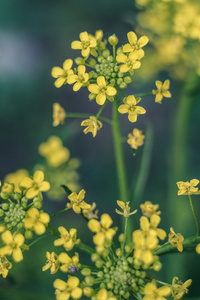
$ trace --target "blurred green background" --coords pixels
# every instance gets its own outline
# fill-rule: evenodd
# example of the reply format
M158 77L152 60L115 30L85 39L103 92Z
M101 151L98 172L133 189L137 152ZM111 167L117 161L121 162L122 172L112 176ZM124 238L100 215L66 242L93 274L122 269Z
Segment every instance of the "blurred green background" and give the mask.
M18 169L31 167L37 159L38 145L52 135L62 136L64 144L70 151L73 157L79 157L81 161L80 174L80 181L87 194L87 202L96 202L100 213L107 212L111 213L116 225L120 225L120 218L114 214L116 201L119 197L117 187L111 129L105 124L94 140L90 134L85 136L80 125L80 121L66 120L65 127L52 128L52 104L57 101L69 112L97 113L97 104L88 102L88 95L84 89L74 94L70 86L65 86L59 89L54 88L54 80L51 76L51 70L53 66L62 66L63 61L68 58L74 59L79 54L70 48L71 42L78 39L80 32L87 31L93 35L97 29L103 29L106 38L115 32L121 44L125 44L127 40L127 32L134 29L135 17L137 12L133 0L107 0L98 1L90 0L40 1L0 0L0 139L1 143L0 152L0 178L4 179L5 175ZM153 146L147 178L140 199L136 199L135 209L141 201L151 200L154 204L159 203L162 213L162 227L168 232L176 218L180 218L182 227L174 229L179 233L182 229L184 234L193 234L195 227L189 210L183 210L181 201L187 202L186 198L180 199L176 197L176 183L172 183L174 206L169 207L168 202L171 186L171 169L173 163L171 159L172 137L174 130L174 124L179 96L183 83L172 81L171 85L172 99L164 99L163 105L155 104L153 97L149 97L143 101L148 114L139 118L136 127L144 131L150 126L152 133L151 141ZM30 252L25 253L24 263L15 264L8 280L0 280L0 299L5 300L15 297L16 300L55 299L52 284L56 276L40 271L46 260L45 255L46 251L54 251L52 238L34 246ZM182 151L187 153L187 177L175 179L184 181L199 177L200 158L199 153L199 123L200 103L198 94L190 108L188 122L186 147ZM188 300L191 296L196 297L200 296L198 274L200 259L197 254L181 254L180 264L176 265L178 255L174 253L171 269L167 269L168 257L163 259L164 264L162 274L163 280L168 280L177 275L184 281L190 278L194 278ZM91 234L88 238L86 224L72 213L68 213L54 220L55 225L63 225L67 227L77 226L79 236L91 243ZM124 147L129 179L133 177L133 185L137 179L137 173L142 153L141 149L134 157L128 147ZM132 85L133 93L149 91L155 88L154 83L155 79L165 80L170 76L164 72L156 78L152 78L144 83L136 78ZM45 210L50 214L65 207L65 201L60 203L50 201L45 203ZM134 128L123 115L122 120L122 131L125 137ZM106 110L106 115L110 116L111 110L109 106ZM65 274L59 274L58 278L65 278ZM136 217L137 228L140 213ZM196 208L199 200L193 202Z

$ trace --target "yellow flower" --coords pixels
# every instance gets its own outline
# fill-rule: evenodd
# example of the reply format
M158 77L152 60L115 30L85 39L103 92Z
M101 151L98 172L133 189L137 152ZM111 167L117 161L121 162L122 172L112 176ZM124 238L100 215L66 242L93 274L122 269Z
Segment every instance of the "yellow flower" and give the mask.
M147 217L143 216L140 219L140 226L143 231L146 235L151 234L149 233L154 232L160 239L164 240L166 236L166 232L162 229L156 227L160 224L161 219L158 215L154 214L150 217L150 222Z
M120 212L117 208L116 210L116 214L117 213L124 216L126 218L127 218L131 215L135 214L137 211L137 209L130 213L130 209L129 204L131 202L126 202L126 204L122 201L117 200L117 203L123 211L124 212Z
M28 199L32 199L33 198L39 194L39 192L45 192L49 190L50 189L50 185L49 182L45 181L44 180L44 174L42 171L38 170L34 173L33 178L33 179L26 177L20 182L20 186L27 189L26 196Z
M103 125L99 120L97 120L95 116L90 116L90 118L82 121L81 126L88 126L82 131L86 134L90 132L92 133L93 137L95 137L97 133L97 131L101 129Z
M50 268L51 274L55 274L58 270L60 266L60 261L59 263L58 256L53 252L51 253L47 251L46 254L47 261L45 266L43 266L42 271L45 271Z
M115 95L116 95L117 92L115 88L111 86L106 86L106 82L104 76L99 76L97 79L97 84L90 84L88 88L88 89L91 93L96 95L96 100L97 104L102 105L105 103L106 99L107 97L108 99L108 100L112 101L112 98L109 98Z
M106 289L102 288L102 290L101 288L95 296L95 300L117 300L117 298L113 296L110 297Z
M200 254L200 242L196 247L196 249L195 249L198 254Z
M19 188L19 184L23 178L28 176L29 175L27 170L23 169L20 169L16 171L16 172L8 174L7 176L6 174L5 181L9 183L13 183L15 187L14 190L16 192L22 193L21 192L21 190Z
M90 208L91 209L84 209L82 210L83 216L89 220L92 219L98 219L98 215L96 214L98 214L98 210L95 210L95 212L92 211L96 208L96 203L93 202Z
M104 250L104 246L106 241L110 242L115 234L117 232L112 228L110 228L113 222L111 218L108 214L103 214L101 217L100 222L94 219L89 220L88 225L88 227L91 231L96 233L97 234L93 237L93 241L95 245L99 246L99 250L102 251Z
M180 181L176 183L179 189L178 194L179 195L189 195L196 194L194 195L200 194L200 192L196 186L197 185L199 184L199 180L195 179L193 179L191 180L186 182Z
M68 149L63 146L62 141L59 137L55 136L52 136L48 138L47 142L41 143L39 146L39 153L46 158L48 164L53 167L58 167L64 163L69 159L70 155L70 153Z
M142 58L143 57L139 57L138 53L134 52L129 53L131 54L126 55L122 53L119 53L116 58L117 61L121 63L123 63L120 67L120 72L125 73L129 71L132 76L134 72L134 71L132 70L140 68L141 64L141 63L138 59Z
M67 83L68 76L74 74L73 70L71 69L72 67L73 61L70 59L68 59L64 61L63 65L63 69L57 66L52 68L52 72L51 73L52 77L57 78L57 79L54 83L54 85L58 88L60 88L62 85Z
M14 185L11 183L7 183L5 182L2 187L1 189L1 193L2 192L6 194L11 194L14 190Z
M183 283L184 282L178 281L178 277L174 277L172 281L172 296L174 299L175 300L181 299L184 294L188 293L188 289L187 288L191 285L192 281L191 279L188 280Z
M74 212L78 214L81 213L81 209L90 209L91 207L91 205L86 203L83 199L84 199L85 195L85 193L86 193L84 189L82 189L79 193L78 195L76 192L71 193L68 197L68 199L72 202L67 204L67 207L72 208L73 208Z
M140 114L145 114L146 112L146 111L143 107L139 106L135 106L140 102L141 99L136 99L133 95L129 95L125 101L124 99L125 103L125 104L120 105L118 109L118 111L122 114L128 113L128 118L130 122L136 122L137 120L137 116Z
M58 231L60 232L61 238L58 239L54 241L54 246L59 246L63 245L64 248L68 251L70 251L74 246L74 245L79 243L80 241L80 239L76 239L77 235L77 230L75 228L71 228L69 231L69 233L63 226L59 226L61 227L58 227Z
M134 252L134 256L138 261L142 261L144 264L148 266L154 262L154 259L153 250L157 248L158 246L158 240L156 236L155 232L150 232L146 237L144 234L141 230L135 230L132 235L132 237L134 244L135 248Z
M59 300L67 300L71 297L70 296L74 299L78 299L81 298L82 294L82 290L79 286L80 281L79 280L77 277L70 276L67 282L64 281L59 279L56 279L53 284L54 288L56 288L55 295L56 293L56 299Z
M6 278L8 274L10 268L11 270L12 266L12 265L5 256L0 255L0 273L4 279L5 278Z
M159 206L158 204L154 205L149 201L144 202L146 203L140 205L141 211L142 209L142 214L145 216L150 218L153 214L160 215L161 212L156 210L160 207Z
M155 102L161 103L161 102L163 98L163 97L170 98L171 98L171 94L169 90L170 85L170 81L169 80L165 80L164 84L163 82L163 85L161 81L156 81L156 84L155 82L157 89L158 90L152 90L152 92L155 96L156 94Z
M4 256L5 255L12 255L13 258L15 262L19 262L23 260L23 255L21 249L24 243L24 236L20 233L19 233L14 236L12 234L9 230L7 230L2 233L1 237L3 241L6 246L0 248L0 255Z
M25 219L24 224L25 228L29 229L34 230L37 235L42 235L46 231L46 227L50 221L50 218L48 214L44 212L41 211L37 211L39 210L35 208L31 208L27 211L27 215Z
M62 266L60 266L60 270L63 272L69 272L73 273L78 271L81 265L79 262L79 257L78 253L75 253L75 254L71 259L67 253L62 252L58 257L59 262L62 263Z
M53 126L55 127L59 125L60 124L64 124L64 121L66 117L66 113L63 107L61 107L59 103L54 103L53 106Z
M178 251L182 252L183 250L183 245L182 245L184 238L180 233L176 234L171 226L170 230L170 234L169 232L168 239L169 243L178 249Z
M80 49L83 57L87 57L90 53L91 49L92 48L96 47L97 43L95 38L94 37L90 35L85 31L85 32L80 33L79 38L80 36L80 41L73 41L71 44L71 48L74 49Z
M138 39L137 40L137 36L133 31L129 31L127 35L129 41L130 42L123 46L123 51L124 53L128 52L132 52L133 51L137 53L138 53L139 56L142 57L144 56L144 52L143 49L140 48L144 47L147 44L149 40L147 36L143 36Z
M144 300L166 300L165 296L169 296L171 293L171 287L167 286L163 286L159 288L158 289L154 283L147 283L144 288L143 294L146 295L141 299Z
M134 130L133 128L133 132L132 134L130 133L128 134L128 138L127 143L132 147L130 148L137 149L138 149L138 147L143 145L144 144L144 140L145 136L143 135L141 130L138 130L136 127Z
M73 87L74 92L75 91L78 91L82 86L85 83L89 80L89 74L84 72L86 71L86 67L83 65L79 65L78 68L78 74L71 75L68 77L68 81L66 81L70 84L71 84L75 83Z

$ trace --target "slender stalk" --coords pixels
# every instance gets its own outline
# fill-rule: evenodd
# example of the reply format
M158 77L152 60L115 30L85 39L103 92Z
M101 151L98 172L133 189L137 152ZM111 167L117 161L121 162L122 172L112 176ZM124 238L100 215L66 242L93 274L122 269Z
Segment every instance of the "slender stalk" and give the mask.
M117 101L114 101L113 106L113 120L112 124L113 136L115 152L116 165L118 182L120 195L120 199L124 202L128 202L127 184L126 177L124 160L122 146L120 130L119 119L118 109L118 105Z
M133 201L134 199L134 203L140 203L140 201L142 197L143 191L144 191L149 172L151 159L153 144L153 130L150 124L147 128L146 133L145 141L141 160L139 168L139 171L137 175L137 176L136 180L134 176L133 181L131 186L135 189L131 191L133 196L132 197L133 200L130 201Z
M59 215L64 212L68 211L68 210L71 208L67 207L66 208L56 213L50 217L51 219Z
M194 220L196 224L197 232L197 236L199 236L200 234L200 230L199 225L196 214L194 208L191 197L189 194L188 196L191 208L193 214Z
M66 116L66 118L82 118L80 119L88 118L92 115L88 114L80 113L68 113L67 111ZM108 118L106 117L99 117L99 119L107 123L111 124L112 121Z
M96 118L97 120L100 116L103 110L106 106L108 103L108 101L107 101L103 104L105 105L102 105L100 109L99 108L99 112L96 114Z
M128 194L126 177L126 173L124 159L122 146L122 142L120 130L119 116L118 111L118 103L117 99L116 99L113 104L113 117L112 126L113 138L115 155L116 167L117 171L118 189L119 187L120 200L124 202L124 203L128 202ZM128 239L129 241L131 234L131 228L124 221L124 217L123 220L124 231L126 230ZM125 226L127 227L125 230Z
M194 250L196 247L199 242L200 244L200 236L192 237L186 238L183 242L183 252L190 252L190 251L194 252ZM156 255L163 255L171 253L177 253L179 252L178 249L169 243L164 243L166 244L162 246L155 251Z
M95 252L95 250L87 245L83 243L80 243L75 246L86 253L91 254Z

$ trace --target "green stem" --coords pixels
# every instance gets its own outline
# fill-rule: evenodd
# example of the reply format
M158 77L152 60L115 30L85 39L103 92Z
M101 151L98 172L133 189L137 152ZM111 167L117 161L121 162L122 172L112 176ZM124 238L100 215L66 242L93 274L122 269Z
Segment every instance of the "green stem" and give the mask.
M120 129L119 117L118 108L118 101L116 98L113 104L113 119L112 126L113 138L115 155L116 167L117 171L118 189L119 187L120 200L124 202L124 203L128 202L128 194L126 176L125 166L123 153L121 136ZM127 226L127 234L129 240L130 236L130 230L131 230L130 226ZM124 225L125 227L125 223L123 223Z
M28 246L29 248L38 242L42 239L50 235L49 233L41 236L40 236L29 244Z
M199 225L196 214L194 208L191 197L189 194L188 196L191 208L193 214L194 220L196 224L197 232L197 236L199 236L200 234L200 230Z
M66 118L79 118L83 119L88 118L92 115L88 114L80 113L66 113ZM100 117L99 119L107 123L111 124L112 121L108 118L104 117Z
M134 177L132 185L131 185L134 189L132 192L133 196L132 197L135 203L136 200L139 204L142 197L143 191L144 191L149 172L151 159L153 143L153 131L152 126L149 125L146 130L144 146L138 174L137 173L137 178ZM137 182L136 183L136 184L133 183Z
M120 129L119 118L118 109L118 105L117 101L114 101L113 106L113 120L112 124L113 136L114 143L115 153L116 164L118 181L120 196L120 201L121 199L124 203L128 202L128 197L126 180L125 167L123 154L121 138Z
M185 252L194 251L194 250L199 242L200 244L200 236L198 236L187 238L183 241L183 252ZM166 244L162 246L155 251L156 255L163 255L171 253L177 253L179 252L178 249L169 243L166 243Z
M50 217L51 219L64 212L68 211L70 208L68 207L56 213Z
M152 90L151 92L141 93L133 95L136 97L134 98L138 97L141 97L153 95Z
M99 108L99 112L96 114L96 118L97 120L100 116L103 110L106 106L108 103L108 101L107 101L103 104L105 105L102 105L100 109Z
M95 252L95 250L87 245L83 243L80 243L75 246L86 253L91 254Z

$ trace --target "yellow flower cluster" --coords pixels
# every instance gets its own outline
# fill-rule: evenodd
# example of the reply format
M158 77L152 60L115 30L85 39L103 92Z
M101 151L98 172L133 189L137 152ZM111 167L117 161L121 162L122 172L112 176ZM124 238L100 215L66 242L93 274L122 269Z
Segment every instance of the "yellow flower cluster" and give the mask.
M163 240L166 236L166 232L163 229L157 228L161 220L159 216L155 214L154 214L150 217L150 221L147 217L143 216L140 219L140 224L141 230L137 230L133 232L133 241L135 245L134 257L139 261L137 262L141 262L148 266L154 262L154 256L153 249L154 251L157 247L158 249L158 244L159 242L157 237L158 237Z
M91 209L91 205L86 203L83 199L84 199L86 191L83 189L78 194L75 192L71 193L68 197L68 198L71 202L72 203L67 203L67 207L70 208L71 208L75 211L74 212L78 214L81 213L81 210L89 210Z
M127 89L127 85L131 83L134 70L140 68L141 64L141 60L144 56L144 52L143 47L148 43L149 39L145 36L138 38L135 32L131 31L127 33L128 43L117 48L118 40L114 34L108 38L108 42L112 46L113 54L107 47L107 40L103 40L103 32L100 30L95 32L94 36L85 31L80 33L80 40L73 41L71 44L72 49L81 50L82 57L76 57L75 62L79 67L72 69L73 64L73 60L69 59L65 60L62 68L57 66L52 68L52 76L57 79L54 84L58 88L65 84L73 85L73 89L75 92L80 90L81 87L86 87L90 93L88 98L92 100L96 99L96 103L102 107L108 99L110 102L117 101L117 90ZM136 122L138 115L147 112L144 108L136 105L140 100L140 98L135 99L134 95L130 95L123 100L125 104L119 106L119 113L128 113L128 117L131 122ZM100 117L101 111L95 116L91 116L82 122L80 126L88 126L84 129L84 133L91 132L94 138L96 135L98 130L102 127L102 123L97 119ZM66 115L65 111L58 103L54 103L53 110L53 126L56 126L64 122ZM90 55L94 56L91 59ZM87 70L88 67L92 70Z
M183 245L182 245L184 238L180 233L176 234L171 226L170 231L170 232L168 236L168 240L170 244L171 244L178 249L178 251L182 252L183 250Z
M111 226L113 222L111 218L108 214L103 214L100 219L100 222L94 219L89 220L88 224L88 228L93 232L96 233L93 238L93 241L96 246L97 244L97 252L103 252L105 248L105 245L109 245L112 241L113 238L116 233L116 230L109 227Z
M142 131L136 128L134 128L132 133L130 133L128 134L128 138L127 142L131 147L133 149L137 150L140 145L141 147L144 143L144 139L145 137L142 133Z
M41 143L39 146L39 153L46 158L48 165L50 165L52 167L58 167L67 161L69 160L70 154L69 150L65 147L63 146L62 141L59 137L55 136L52 136L48 138L47 142Z
M188 72L193 70L200 74L199 72L200 60L198 59L200 31L200 18L199 20L200 11L199 0L164 0L160 1L148 0L137 0L136 2L141 10L137 15L138 27L138 32L147 32L151 38L152 48L147 49L148 54L145 58L146 67L144 72L138 73L143 77L150 78L161 70L166 70L171 73L173 77L184 80L188 78Z
M177 182L177 185L179 189L178 194L179 195L194 195L192 194L196 195L200 194L200 192L198 188L199 187L195 187L199 184L199 180L197 179L192 179L192 180L184 182L182 181Z
M44 180L44 173L41 171L39 170L35 172L32 179L29 177L24 177L20 183L20 188L25 189L26 191L26 197L29 199L31 199L35 197L40 193L38 192L45 192L49 190L50 189L50 185L49 182L45 181Z
M101 121L97 120L95 116L90 116L90 118L83 121L82 120L81 126L87 126L83 131L86 135L89 132L91 132L94 138L96 136L97 132L97 131L101 129L103 125Z

